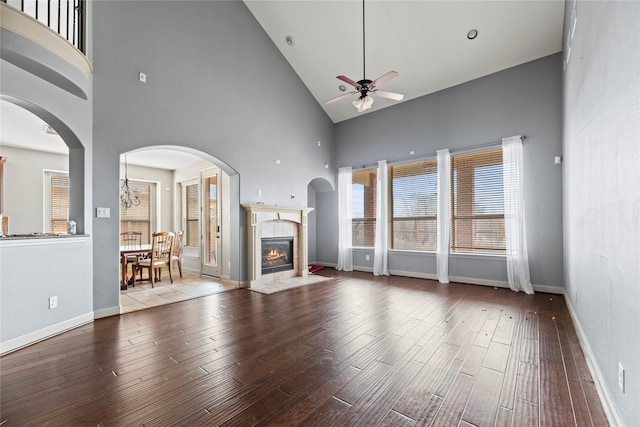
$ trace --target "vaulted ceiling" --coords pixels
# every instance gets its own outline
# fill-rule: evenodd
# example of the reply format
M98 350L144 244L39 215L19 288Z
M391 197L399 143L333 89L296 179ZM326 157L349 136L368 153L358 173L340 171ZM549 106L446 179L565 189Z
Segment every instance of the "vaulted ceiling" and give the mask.
M366 76L363 76L363 1L333 0L243 0L249 9L315 98L335 123L369 112L394 105L396 101L374 96L375 102L370 110L360 114L351 103L357 96L328 105L323 102L345 93L338 90L341 83L351 90L350 86L336 79L337 75L345 75L356 81L364 77L373 80L391 70L397 71L399 76L383 85L381 89L405 94L403 102L561 51L564 4L563 0L529 1L493 1L369 0L365 1ZM477 37L471 41L467 36L471 29L477 30ZM287 43L287 36L292 36L293 44Z

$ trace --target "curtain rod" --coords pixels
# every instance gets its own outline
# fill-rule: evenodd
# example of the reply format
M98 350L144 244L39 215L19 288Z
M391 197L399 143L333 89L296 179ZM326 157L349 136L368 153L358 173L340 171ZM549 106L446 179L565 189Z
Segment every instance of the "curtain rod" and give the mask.
M487 148L497 147L502 144L502 140L498 141L494 141L480 144L468 147L453 149L450 150L450 154L461 154L476 151L480 149ZM436 151L432 155L415 158L396 159L392 161L387 161L388 166L399 164L413 162L417 162L422 161L429 160L436 157ZM352 166L352 170L357 170L368 169L372 168L377 167L378 162L370 164L365 164L358 166ZM519 135L523 141L526 139L526 135Z

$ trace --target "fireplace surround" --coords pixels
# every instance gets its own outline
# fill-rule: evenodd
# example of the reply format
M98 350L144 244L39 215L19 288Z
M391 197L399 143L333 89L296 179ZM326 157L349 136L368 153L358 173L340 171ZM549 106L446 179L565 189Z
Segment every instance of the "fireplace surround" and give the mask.
M308 214L314 208L300 207L289 207L259 204L242 204L247 212L247 234L248 238L247 251L247 260L248 286L250 287L255 284L263 284L269 281L291 278L299 276L308 276L308 232L307 228ZM293 269L269 274L262 274L262 238L290 237L293 236Z

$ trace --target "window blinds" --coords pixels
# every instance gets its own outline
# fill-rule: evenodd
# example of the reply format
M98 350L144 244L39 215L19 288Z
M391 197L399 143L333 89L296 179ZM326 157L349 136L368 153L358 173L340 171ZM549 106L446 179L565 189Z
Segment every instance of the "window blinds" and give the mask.
M376 199L376 185L377 173L376 169L366 169L352 172L352 245L356 247L373 247L375 242Z
M69 177L66 175L50 174L50 205L51 231L54 233L67 233L67 224L69 217Z
M451 156L451 210L452 214L451 233L451 250L459 252L505 253L503 180L502 153L501 148L485 151L461 154Z
M200 245L199 207L198 184L186 185L186 246L197 247L201 246Z
M437 161L435 159L424 161L395 165L389 168L390 191L389 204L389 210L391 214L391 221L389 245L391 249L398 249L428 251L435 251L436 245L437 176Z

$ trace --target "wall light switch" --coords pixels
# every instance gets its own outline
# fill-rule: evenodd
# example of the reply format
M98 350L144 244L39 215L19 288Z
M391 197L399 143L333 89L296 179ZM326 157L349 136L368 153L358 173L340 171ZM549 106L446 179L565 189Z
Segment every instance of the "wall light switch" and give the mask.
M147 75L145 73L141 72L139 74L139 81L145 83L146 83L147 79Z
M104 208L98 207L96 210L96 217L101 218L109 218L110 216L110 208Z
M625 390L625 371L623 366L619 361L618 368L618 384L620 389L624 394Z
M555 164L561 164L562 162L562 157L560 156L555 156L554 159Z

